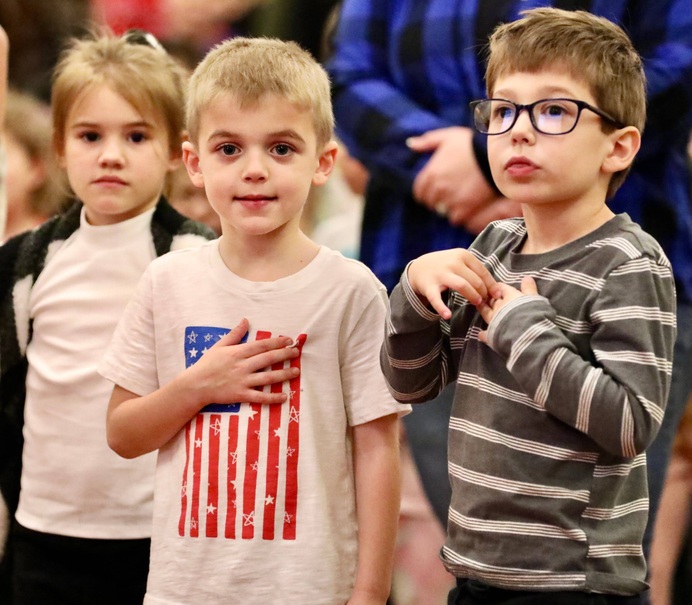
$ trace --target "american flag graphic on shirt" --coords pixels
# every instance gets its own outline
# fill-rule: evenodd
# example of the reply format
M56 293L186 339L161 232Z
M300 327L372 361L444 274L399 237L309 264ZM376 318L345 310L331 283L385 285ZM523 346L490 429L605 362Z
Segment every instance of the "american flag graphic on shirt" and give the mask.
M208 405L189 422L185 430L186 455L182 477L178 531L180 536L235 539L294 540L296 536L300 410L300 375L289 382L272 385L272 392L288 391L289 399L285 404L265 405L241 403ZM186 328L184 348L187 368L198 361L208 348L229 332L227 328L192 326ZM277 364L272 370L290 366L300 367L301 355L285 364ZM308 336L297 336L296 343L301 352ZM257 331L256 340L273 337L271 332Z

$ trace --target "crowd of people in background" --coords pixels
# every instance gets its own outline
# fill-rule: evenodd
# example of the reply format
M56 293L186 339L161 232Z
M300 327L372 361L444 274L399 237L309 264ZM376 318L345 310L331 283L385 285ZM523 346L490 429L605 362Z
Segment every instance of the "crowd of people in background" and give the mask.
M595 0L503 1L402 0L2 0L0 3L0 292L14 299L14 309L0 311L0 430L17 436L17 442L0 444L0 508L8 503L8 486L17 484L21 472L30 488L21 496L10 489L10 515L26 523L0 561L0 601L10 582L8 569L20 570L18 605L43 598L32 590L35 570L61 577L74 562L82 561L82 574L71 577L76 587L92 576L96 582L113 582L113 576L133 573L132 584L142 591L149 560L138 559L146 532L101 530L120 514L100 519L109 489L125 493L116 483L82 510L68 499L60 505L93 516L95 532L36 513L43 499L38 455L55 465L74 464L48 448L35 448L42 435L56 433L58 451L79 438L84 426L71 435L66 422L47 417L24 427L24 418L8 417L8 402L17 392L17 381L30 385L27 415L50 404L43 393L61 382L47 369L54 353L50 343L40 339L55 327L33 319L41 300L45 306L57 301L50 288L54 275L77 262L74 256L114 254L104 240L89 240L90 218L102 216L79 181L87 164L70 145L68 127L78 120L67 97L62 122L56 122L55 85L76 42L109 33L124 38L134 31L129 45L142 45L145 54L158 46L185 82L211 50L227 39L264 37L296 42L316 59L329 74L339 153L325 186L310 188L299 227L316 242L364 263L391 295L409 264L420 256L452 248L468 248L490 222L521 215L521 206L497 187L487 157L487 136L475 130L470 102L486 96L487 41L499 24L520 19L523 11L541 6L587 11L621 25L642 58L647 81L647 115L641 148L623 185L608 204L614 213L625 213L658 241L670 261L676 285L677 337L666 413L647 452L648 523L641 548L648 565L649 592L642 593L643 605L687 605L692 584L692 0L613 3ZM182 163L170 111L157 116L149 100L138 105L137 94L152 100L151 82L133 82L131 91L116 89L116 98L95 100L127 116L126 106L145 116L161 146L171 145L172 152L153 162L158 180L146 175L147 212L134 239L145 253L127 275L91 283L96 269L83 267L82 279L68 285L73 309L59 321L81 327L85 333L95 328L83 319L88 310L116 283L121 298L98 316L100 340L84 345L79 358L89 360L91 376L80 383L84 393L92 393L100 351L103 352L136 284L151 260L175 248L202 246L223 233L223 220ZM440 559L453 494L448 476L448 433L456 384L430 396L401 417L400 458L403 485L390 605L442 605L456 582ZM98 557L126 556L110 549L122 536L131 541L133 565L100 575ZM68 546L52 534L70 538L98 539L99 556L93 550L62 550ZM106 117L93 118L81 97L76 104L91 127ZM24 277L32 284L22 291L24 311L12 292ZM10 530L5 514L0 522L0 543ZM96 469L83 470L84 495ZM113 385L99 376L99 398ZM51 569L55 551L71 553ZM119 468L110 451L98 460ZM28 472L15 459L30 454ZM96 433L106 449L105 425ZM153 483L153 461L144 480ZM84 290L95 294L87 301L78 293ZM88 420L92 428L99 422L97 414ZM54 333L67 341L69 330Z

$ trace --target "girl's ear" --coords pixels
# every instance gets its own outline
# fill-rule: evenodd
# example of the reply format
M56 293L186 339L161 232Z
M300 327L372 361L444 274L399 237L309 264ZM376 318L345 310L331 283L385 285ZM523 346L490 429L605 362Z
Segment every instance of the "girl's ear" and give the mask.
M193 144L189 140L182 143L182 158L192 183L197 187L202 188L204 187L204 179L200 167L200 163L199 156Z
M315 173L312 180L312 184L316 186L323 185L328 179L334 168L336 159L338 146L335 141L329 141L324 147L318 158L318 161Z
M626 169L631 165L641 145L641 135L638 129L633 126L628 126L615 131L610 135L612 146L603 163L603 170L607 173L613 174Z

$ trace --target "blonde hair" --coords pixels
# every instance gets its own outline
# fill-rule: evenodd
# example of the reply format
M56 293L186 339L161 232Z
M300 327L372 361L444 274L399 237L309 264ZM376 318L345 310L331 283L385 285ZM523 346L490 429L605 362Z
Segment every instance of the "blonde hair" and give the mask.
M186 71L162 47L131 41L127 36L117 37L107 31L100 34L93 33L87 38L73 39L70 45L63 53L54 73L51 96L53 119L53 147L60 155L64 149L67 119L71 108L84 92L101 85L108 85L142 114L163 127L167 133L170 152L180 156L184 123L184 106L186 79Z
M618 25L604 18L582 11L571 11L552 8L538 8L522 12L519 20L498 26L489 38L489 57L485 76L488 95L491 98L498 78L516 72L536 72L552 68L565 69L576 80L583 81L589 88L599 108L623 124L634 126L642 133L646 117L646 81L641 58L627 35ZM612 175L607 196L611 198L625 179L628 169ZM603 122L604 132L612 132L613 126Z
M32 193L29 201L31 212L48 217L62 208L67 202L69 198L66 184L54 158L51 142L52 129L49 105L32 94L9 88L6 100L6 110L4 124L5 132L9 135L21 146L32 161L39 162L43 168L44 176L41 183Z
M191 141L196 144L199 134L200 114L219 94L230 93L243 107L255 104L265 95L274 94L284 97L288 102L303 110L310 112L319 145L324 145L332 138L334 123L328 74L319 63L296 43L267 38L250 38L236 37L221 43L213 48L196 68L190 80L186 113L188 129Z

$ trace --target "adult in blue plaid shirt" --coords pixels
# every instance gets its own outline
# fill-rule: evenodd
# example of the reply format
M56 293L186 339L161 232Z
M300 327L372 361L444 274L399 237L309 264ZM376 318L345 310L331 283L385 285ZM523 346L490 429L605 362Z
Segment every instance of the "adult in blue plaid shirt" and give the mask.
M367 190L360 257L391 290L409 261L429 251L467 246L488 221L516 213L493 186L487 165L484 139L472 135L469 101L484 97L484 44L497 23L515 19L526 9L548 5L566 9L584 9L622 24L644 60L648 84L648 117L641 150L628 178L610 205L614 213L626 212L661 243L674 268L678 298L678 340L676 344L672 388L664 423L648 454L651 518L644 546L646 553L675 429L692 388L692 246L692 206L686 144L692 123L692 0L658 0L652 3L633 0L565 0L553 2L528 0L345 0L333 42L333 52L328 67L332 78L337 131L351 153L368 167L372 177ZM430 409L421 414L411 414L406 425L417 459L414 431L429 431L424 425L440 421ZM438 462L446 474L446 463Z

